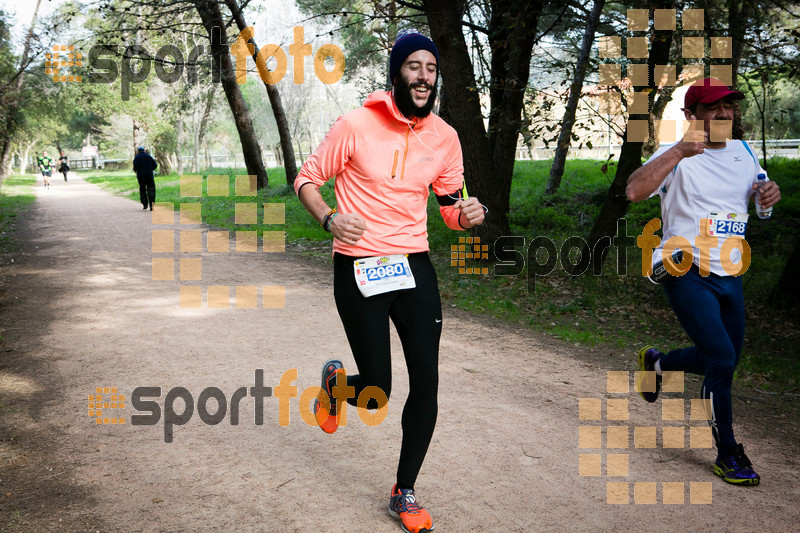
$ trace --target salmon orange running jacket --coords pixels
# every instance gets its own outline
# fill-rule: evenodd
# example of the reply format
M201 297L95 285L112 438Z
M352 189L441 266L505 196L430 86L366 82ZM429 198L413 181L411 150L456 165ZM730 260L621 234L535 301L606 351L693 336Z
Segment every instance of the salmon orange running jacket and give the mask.
M356 245L348 245L334 238L333 251L357 257L428 251L427 226L427 202L430 185L437 196L458 196L463 184L462 150L455 130L434 113L413 122L404 117L396 107L390 92L378 91L369 95L363 106L339 118L319 146L304 164L294 183L296 193L306 183L322 186L329 178L335 177L334 189L339 213L356 213L364 218L367 229ZM448 227L455 230L463 230L458 221L460 211L451 205L439 207L442 217Z

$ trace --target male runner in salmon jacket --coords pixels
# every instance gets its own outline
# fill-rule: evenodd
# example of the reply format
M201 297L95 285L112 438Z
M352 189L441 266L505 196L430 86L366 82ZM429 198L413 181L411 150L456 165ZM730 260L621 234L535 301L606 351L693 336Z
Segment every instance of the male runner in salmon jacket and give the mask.
M403 434L396 482L391 491L389 513L400 520L403 531L416 533L433 530L432 516L415 501L414 485L432 437L437 415L438 354L442 323L441 306L436 275L428 255L426 207L430 186L439 201L441 215L448 227L460 231L483 223L485 210L477 198L464 194L462 152L456 131L431 111L435 102L438 77L438 52L434 43L414 30L400 33L389 58L392 90L370 93L363 106L339 118L297 176L294 187L303 205L333 236L335 301L359 372L337 386L337 376L345 375L342 363L336 359L324 363L321 384L328 394L315 408L321 429L332 434L338 427L340 409L337 396L355 406L360 393L369 386L369 409L384 407L391 391L391 371L389 319L396 325L409 373L409 393L402 415ZM331 209L317 190L330 177L335 177L336 209Z

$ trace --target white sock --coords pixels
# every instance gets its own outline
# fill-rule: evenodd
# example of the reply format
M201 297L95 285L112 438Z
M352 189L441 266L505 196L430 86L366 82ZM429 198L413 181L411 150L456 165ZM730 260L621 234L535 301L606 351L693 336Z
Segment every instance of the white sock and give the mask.
M660 363L660 358L659 358L654 365L654 369L657 375L661 376L662 375L662 371Z

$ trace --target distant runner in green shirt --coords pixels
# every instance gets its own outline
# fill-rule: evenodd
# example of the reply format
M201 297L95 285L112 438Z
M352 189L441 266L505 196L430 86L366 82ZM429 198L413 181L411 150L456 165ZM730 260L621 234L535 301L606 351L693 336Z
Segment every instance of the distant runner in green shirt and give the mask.
M38 165L42 174L45 188L49 189L50 186L49 179L52 176L53 162L52 158L49 157L47 151L43 151L43 155L38 160Z

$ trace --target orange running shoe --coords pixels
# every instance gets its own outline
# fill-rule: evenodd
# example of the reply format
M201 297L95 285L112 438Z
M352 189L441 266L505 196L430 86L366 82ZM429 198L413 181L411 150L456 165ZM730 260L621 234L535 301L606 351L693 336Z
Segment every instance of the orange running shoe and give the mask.
M325 412L319 399L315 399L314 404L314 411L319 427L325 432L331 434L337 430L339 425L339 416L338 403L333 393L333 387L336 386L337 374L345 375L343 364L338 360L333 359L326 362L323 366L321 387L328 395L330 406L329 411Z
M390 516L400 519L402 530L407 533L426 533L434 530L434 524L430 514L419 505L416 501L413 489L398 489L396 484L392 487L390 503L388 509Z

